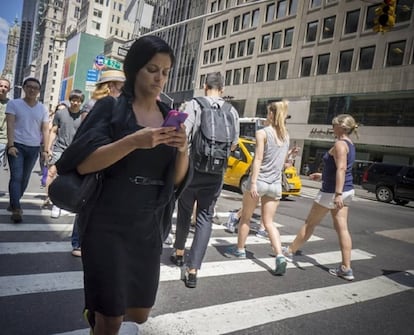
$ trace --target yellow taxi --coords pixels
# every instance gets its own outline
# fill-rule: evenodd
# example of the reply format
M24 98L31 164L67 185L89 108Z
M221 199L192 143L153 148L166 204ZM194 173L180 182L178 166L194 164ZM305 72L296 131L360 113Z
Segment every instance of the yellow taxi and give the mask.
M224 177L224 184L228 186L234 187L240 190L242 189L242 185L246 182L250 172L250 168L255 152L255 141L248 138L239 138L237 150L233 151L228 159L228 165ZM282 193L283 197L286 197L290 195L300 195L302 183L295 167L294 166L285 169L285 173L290 187L289 191L284 189Z

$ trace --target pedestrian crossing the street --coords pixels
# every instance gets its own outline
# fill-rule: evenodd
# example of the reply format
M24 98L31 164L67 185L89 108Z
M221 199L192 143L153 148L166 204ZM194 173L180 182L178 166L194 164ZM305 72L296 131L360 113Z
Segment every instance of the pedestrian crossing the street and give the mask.
M323 250L326 237L315 235L307 243L320 245L321 249L317 252L302 254L294 257L294 262L289 263L286 275L282 277L272 276L275 260L268 240L251 234L247 241L248 258L239 259L226 256L223 251L228 246L237 243L237 235L225 232L224 225L214 223L205 261L198 275L200 285L192 290L185 287L182 281L183 269L175 266L168 260L173 246L165 244L161 267L160 286L160 297L149 320L139 327L131 322L125 322L120 333L145 335L218 334L237 333L248 329L297 317L344 307L358 303L371 301L412 290L414 286L414 269L409 269L404 273L398 272L389 276L381 275L349 283L335 277L327 284L322 282L317 286L287 289L279 292L269 284L269 291L256 296L244 296L239 299L232 293L234 286L223 287L221 283L231 281L250 285L266 281L277 283L289 281L289 274L298 271L316 271L338 265L342 257L339 250ZM74 295L79 296L83 288L83 276L80 262L73 267L70 240L73 216L50 220L50 210L41 210L41 194L26 194L23 200L24 220L21 224L10 224L6 197L0 198L0 260L10 268L0 276L0 308L3 300L13 301L13 305L24 318L25 302L32 297L44 301L52 294L61 294L67 302ZM191 295L203 293L203 281L214 281L218 284L209 286L204 300L197 305L193 304L188 308L177 304L177 310L166 309L162 302L175 303L164 292L169 292L177 299L192 299ZM49 258L54 265L58 257L63 263L53 267L53 272L44 262L30 268L39 270L29 272L25 269L13 270L14 260L38 255ZM64 329L47 332L40 330L26 334L81 335L89 334L86 324L77 317L76 322ZM362 248L352 249L352 262L370 262L377 256ZM281 230L282 245L290 243L296 235L284 233L286 227L280 223L274 222ZM223 223L227 220L228 212L217 211L216 222ZM79 301L73 314L81 313L83 301ZM255 216L252 221L253 227L259 227L260 217ZM194 236L190 233L186 248L190 247ZM34 323L27 329L37 329ZM59 309L54 317L59 320ZM11 326L3 323L3 327Z

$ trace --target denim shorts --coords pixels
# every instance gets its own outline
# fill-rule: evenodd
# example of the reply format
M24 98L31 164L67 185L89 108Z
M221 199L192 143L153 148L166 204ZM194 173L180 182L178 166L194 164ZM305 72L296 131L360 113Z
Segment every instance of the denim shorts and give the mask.
M282 195L282 188L281 181L276 182L271 184L258 180L256 181L257 191L260 197L265 196L278 200L281 199ZM250 191L251 182L251 178L249 177L247 181L243 187L242 191L244 192L246 191Z
M336 208L334 203L335 193L328 193L320 191L319 191L314 200L315 202L324 207L330 209L334 209ZM353 189L342 193L342 196L343 202L345 206L349 206L353 198L354 194L355 193Z

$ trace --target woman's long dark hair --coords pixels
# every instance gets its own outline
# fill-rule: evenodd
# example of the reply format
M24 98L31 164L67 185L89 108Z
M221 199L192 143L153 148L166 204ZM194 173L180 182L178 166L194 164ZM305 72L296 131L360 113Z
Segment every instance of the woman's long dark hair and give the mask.
M124 90L128 95L134 96L134 86L136 75L141 68L145 66L154 56L155 54L160 53L169 54L172 66L176 60L172 49L164 40L157 36L153 35L148 35L140 38L135 41L129 50L125 58L124 65L124 71L126 78Z

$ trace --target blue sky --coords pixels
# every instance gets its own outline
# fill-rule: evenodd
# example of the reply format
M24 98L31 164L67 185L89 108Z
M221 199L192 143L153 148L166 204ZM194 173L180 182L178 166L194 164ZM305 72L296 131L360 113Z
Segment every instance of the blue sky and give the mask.
M12 0L7 2L7 4L5 3L2 4L0 12L0 75L2 71L4 66L4 65L8 33L9 27L12 26L16 16L16 14L20 25L21 20L23 0Z

